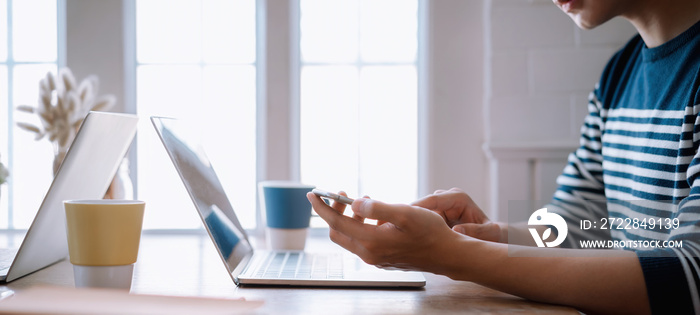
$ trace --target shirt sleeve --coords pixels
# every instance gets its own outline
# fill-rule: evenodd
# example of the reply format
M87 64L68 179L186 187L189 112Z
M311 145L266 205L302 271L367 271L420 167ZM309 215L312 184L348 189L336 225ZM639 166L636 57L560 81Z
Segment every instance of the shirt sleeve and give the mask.
M700 119L697 115L700 105L694 105L695 123L692 130L683 130L683 138L688 141L688 146L695 148L696 153L688 167L687 172L688 183L690 187L689 196L685 198L678 204L678 208L671 219L677 219L678 227L670 229L667 240L672 241L681 246L637 252L644 275L652 313L656 314L667 313L670 309L680 314L700 313L700 296L699 292L700 282L700 156L697 149L700 143ZM687 116L686 119L693 119Z
M697 153L688 167L687 176L691 194L680 202L673 218L678 218L679 228L670 230L664 239L670 241L682 241L682 247L640 251L636 251L643 272L651 309L654 314L676 313L681 314L700 313L700 225L700 153ZM580 240L611 240L610 230L600 229L583 230L578 227L582 220L596 221L602 218L608 217L608 213L603 174L602 135L604 131L605 111L598 97L599 91L597 86L589 95L588 114L581 129L580 144L576 151L569 155L567 164L563 172L557 179L558 188L547 207L549 211L559 214L566 220L569 227L569 233L561 247L579 248ZM694 130L683 132L695 149L700 145L700 119L696 120Z

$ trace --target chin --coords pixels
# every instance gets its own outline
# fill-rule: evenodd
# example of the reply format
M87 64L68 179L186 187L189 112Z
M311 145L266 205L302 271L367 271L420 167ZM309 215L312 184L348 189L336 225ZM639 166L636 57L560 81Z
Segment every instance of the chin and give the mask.
M598 27L621 13L621 8L624 8L620 0L615 1L611 0L555 0L555 2L559 8L563 11L582 29L588 30Z
M613 16L606 18L593 18L585 15L579 14L568 14L571 18L579 28L586 30L590 30L595 28L601 25L610 20Z
M590 30L595 28L601 24L594 23L590 23L590 22L585 20L574 18L573 20L578 27L584 30Z

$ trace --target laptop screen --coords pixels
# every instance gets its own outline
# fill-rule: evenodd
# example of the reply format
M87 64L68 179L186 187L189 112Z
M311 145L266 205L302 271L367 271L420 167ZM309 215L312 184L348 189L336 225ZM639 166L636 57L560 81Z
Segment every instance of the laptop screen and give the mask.
M163 144L187 190L205 226L229 272L232 273L245 257L253 252L252 248L245 232L237 218L220 182L202 147L188 130L195 130L172 118L150 117L158 133Z

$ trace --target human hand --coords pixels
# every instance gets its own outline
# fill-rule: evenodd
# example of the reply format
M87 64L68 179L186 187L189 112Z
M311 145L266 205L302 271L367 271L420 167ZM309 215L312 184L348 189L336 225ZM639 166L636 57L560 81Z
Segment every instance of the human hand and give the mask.
M440 215L449 226L456 232L487 241L501 242L505 239L502 237L504 229L498 223L492 222L465 192L457 188L453 188L449 190L437 190L432 194L411 203L412 206L417 206L431 210Z
M363 261L382 268L429 271L439 273L440 265L451 255L455 242L464 237L449 228L442 217L435 212L417 206L388 204L366 198L357 198L351 206L354 214L354 218L342 215L345 206L334 202L332 207L327 205L321 198L310 192L307 197L318 214L329 224L330 230L329 234L332 241L358 255ZM377 225L363 223L364 218L374 219L381 223Z
M332 208L337 212L341 214L344 214L346 208L346 204L344 203L333 200L331 204L331 208ZM352 218L357 220L361 222L364 222L364 218L363 218L356 214L353 214ZM349 197L348 196L344 191L339 191L338 194L345 197ZM367 196L363 197L366 198L370 198ZM322 200L324 200L323 197ZM325 199L328 200L330 199Z

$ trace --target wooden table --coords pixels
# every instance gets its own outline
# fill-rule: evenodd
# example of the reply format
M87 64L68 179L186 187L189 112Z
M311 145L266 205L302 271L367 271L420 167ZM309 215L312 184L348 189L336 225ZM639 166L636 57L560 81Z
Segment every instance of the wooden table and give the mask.
M266 303L255 312L261 314L448 314L517 312L522 313L561 313L578 314L575 310L565 307L532 302L469 282L454 281L446 277L426 273L427 285L420 289L357 289L335 288L236 287L226 270L207 235L167 235L145 234L142 239L131 291L132 293L147 294L236 298L241 297L251 300L262 300ZM22 290L37 284L45 284L74 287L72 265L65 260L6 285L20 294ZM325 250L337 246L324 237L314 237L306 244L309 250Z

